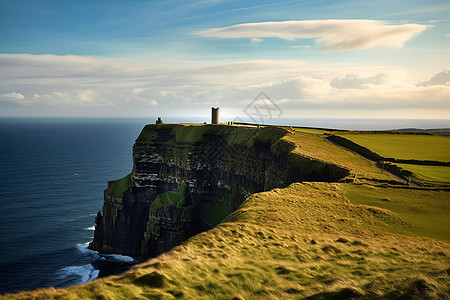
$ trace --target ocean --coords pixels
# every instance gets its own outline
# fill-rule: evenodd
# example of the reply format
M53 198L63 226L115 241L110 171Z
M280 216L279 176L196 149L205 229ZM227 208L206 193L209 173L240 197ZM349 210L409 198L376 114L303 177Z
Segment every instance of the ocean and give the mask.
M62 287L86 282L95 278L122 271L140 261L134 258L118 255L102 255L86 248L93 237L95 215L102 207L104 190L107 186L107 181L121 178L132 170L132 145L146 123L154 123L155 118L147 119L88 119L0 118L0 294L53 286ZM267 121L268 124L286 124L302 126L331 127L345 129L386 129L412 127L425 128L437 128L450 127L449 120L406 120L316 119L280 119ZM202 122L201 118L186 120L179 118L165 119L171 122Z
M0 119L0 293L13 292L51 286L60 287L85 282L98 276L102 265L107 269L105 262L116 263L115 268L126 267L134 259L118 256L101 256L97 253L87 249L87 243L92 240L96 212L102 208L103 192L107 185L107 181L120 178L129 173L132 168L132 144L148 120L28 119Z

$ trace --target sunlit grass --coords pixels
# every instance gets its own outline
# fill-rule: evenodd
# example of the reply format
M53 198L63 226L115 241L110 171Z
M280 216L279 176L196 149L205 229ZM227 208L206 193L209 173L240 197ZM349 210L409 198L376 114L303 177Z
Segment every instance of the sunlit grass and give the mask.
M381 180L397 180L390 173L384 172L374 166L372 162L353 152L334 144L323 137L297 132L294 134L286 135L284 139L291 142L296 145L294 152L295 153L337 165L351 170L352 174L358 178L374 179Z
M319 129L311 128L302 128L296 127L292 129L299 132L307 133L323 135L323 134L330 133L330 131L328 130Z
M413 172L417 178L427 181L433 181L450 183L450 166L433 166L423 165L405 164L395 163L402 168Z
M19 294L15 298L40 297L58 297L78 299L84 298L121 299L132 298L136 299L155 298L163 299L188 298L192 299L271 298L302 298L314 295L344 295L348 293L370 298L385 296L396 292L406 298L442 297L450 291L448 276L450 250L447 243L425 238L417 238L387 232L392 228L406 232L411 231L410 224L402 219L401 215L388 210L366 205L352 204L345 196L348 184L312 183L296 183L285 189L278 189L250 196L240 208L214 229L196 236L169 252L135 267L123 275L97 280L87 285L61 290L45 290Z
M342 136L362 146L363 146L384 157L391 158L402 159L431 160L449 162L450 160L450 138L441 136L423 135L401 134L356 134L338 133Z
M426 190L406 188L402 188L376 187L368 185L358 185L352 184L346 186L346 196L350 199L352 203L369 205L387 209L395 214L405 222L407 226L391 226L387 229L392 232L403 233L419 236L426 236L448 241L450 241L450 196L448 191L434 190Z

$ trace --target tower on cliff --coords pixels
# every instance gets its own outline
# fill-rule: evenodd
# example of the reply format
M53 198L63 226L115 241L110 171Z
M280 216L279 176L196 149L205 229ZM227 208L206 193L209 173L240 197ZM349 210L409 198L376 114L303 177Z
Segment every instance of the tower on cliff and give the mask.
M218 106L217 108L212 107L212 113L211 124L219 124L219 110Z

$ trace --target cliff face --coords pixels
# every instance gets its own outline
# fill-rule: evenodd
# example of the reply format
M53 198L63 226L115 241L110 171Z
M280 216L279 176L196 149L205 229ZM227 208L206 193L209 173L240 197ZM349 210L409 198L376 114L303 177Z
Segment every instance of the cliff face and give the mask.
M182 125L158 125L146 125L133 147L133 170L129 175L119 180L109 182L104 195L103 213L97 215L94 239L89 248L102 252L123 254L134 256L153 257L166 251L195 234L209 229L216 225L237 208L250 194L278 187L283 187L298 181L336 181L348 175L348 171L340 167L292 154L293 145L282 139L289 131L275 127L256 129L219 125L188 126Z

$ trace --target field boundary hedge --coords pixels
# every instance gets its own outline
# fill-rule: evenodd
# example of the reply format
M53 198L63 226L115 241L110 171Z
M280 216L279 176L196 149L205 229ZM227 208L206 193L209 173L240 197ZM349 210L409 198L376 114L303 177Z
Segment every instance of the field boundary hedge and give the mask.
M325 138L344 147L345 147L350 149L367 158L371 160L379 162L385 160L387 160L386 159L376 153L365 147L355 143L352 141L343 137L335 135L330 135Z

